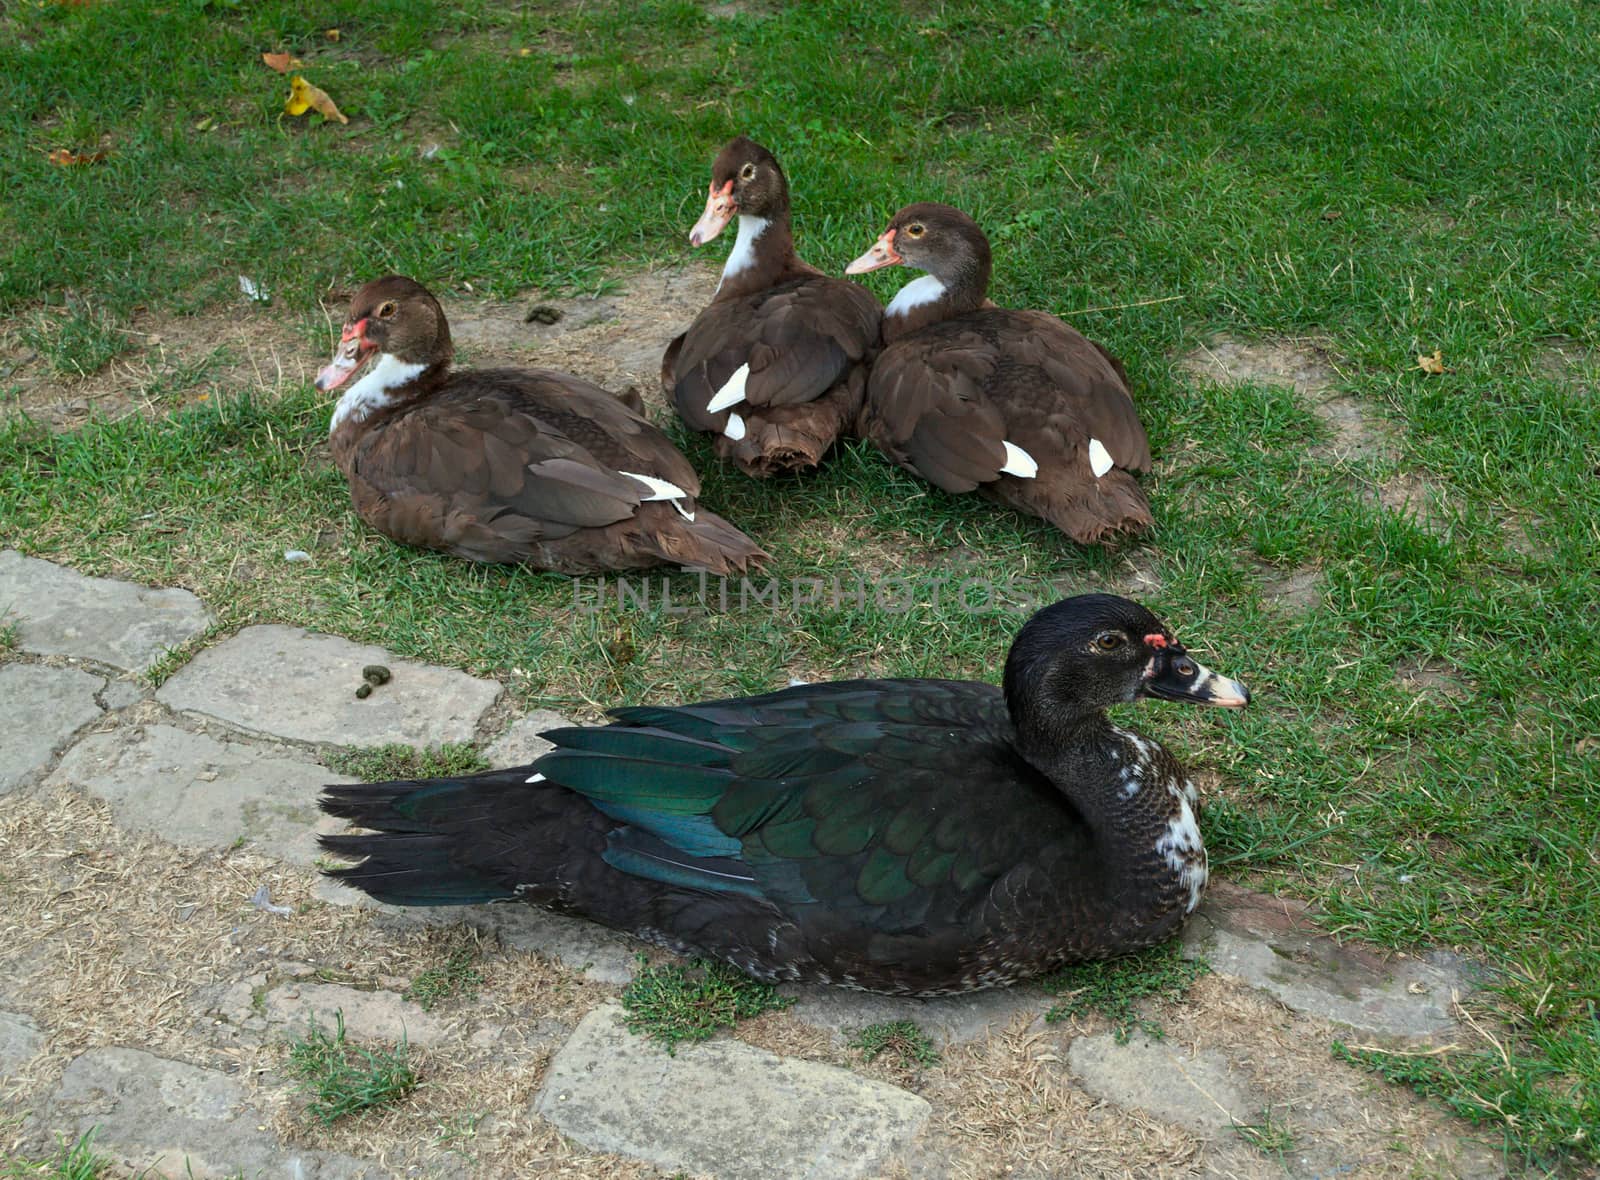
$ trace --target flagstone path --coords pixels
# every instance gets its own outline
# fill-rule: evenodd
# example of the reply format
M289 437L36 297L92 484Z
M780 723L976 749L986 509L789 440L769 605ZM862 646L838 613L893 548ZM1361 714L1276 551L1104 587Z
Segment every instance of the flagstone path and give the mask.
M794 1009L671 1055L625 1029L613 993L636 971L640 944L585 923L511 905L414 912L383 907L326 880L282 916L238 889L233 942L240 953L257 925L371 917L377 933L464 924L488 933L502 956L529 954L569 993L595 1001L570 1018L503 1002L491 1020L473 1008L424 1010L401 996L409 981L330 946L317 964L239 953L196 977L118 971L95 986L168 992L157 1019L225 1056L256 1045L249 1069L175 1058L140 1044L135 1027L89 1039L38 995L40 964L98 952L5 916L8 883L46 889L72 859L17 861L0 841L0 1152L46 1153L57 1138L95 1130L95 1148L151 1175L313 1178L502 1174L494 1144L519 1135L551 1137L545 1174L837 1178L1063 1174L1106 1175L1502 1176L1496 1153L1434 1108L1328 1057L1334 1037L1422 1047L1463 1039L1451 1000L1473 986L1472 966L1447 955L1397 956L1329 940L1292 903L1217 883L1186 934L1187 953L1205 956L1215 972L1175 1017L1168 1040L1119 1043L1098 1025L1044 1024L1050 998L1030 987L924 1002L802 987ZM548 712L504 722L500 684L329 636L271 624L213 637L207 608L189 592L94 578L7 550L0 553L0 626L10 622L15 645L0 654L0 820L48 822L52 807L104 806L117 830L196 857L245 848L310 882L319 831L337 830L315 807L321 785L342 780L324 765L330 746L476 741L495 765L529 761L543 748L537 732L565 722ZM311 1024L341 1019L353 1041L391 1046L401 1038L436 1062L476 1053L515 1080L502 1105L487 1099L480 1152L418 1145L437 1127L334 1151L296 1110L280 1047ZM948 1065L924 1074L869 1068L843 1046L849 1032L894 1018L916 1020L947 1051ZM1252 1146L1237 1129L1278 1119L1294 1134L1275 1154ZM356 700L364 665L388 666L392 680ZM193 646L200 649L153 689L145 673ZM992 1110L975 1099L979 1078L994 1086ZM65 884L55 908L85 903Z

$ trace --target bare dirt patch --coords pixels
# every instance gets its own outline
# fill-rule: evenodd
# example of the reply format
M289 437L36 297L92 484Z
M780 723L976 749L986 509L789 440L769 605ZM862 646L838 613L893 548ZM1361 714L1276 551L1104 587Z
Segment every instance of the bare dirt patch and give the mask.
M1451 666L1441 661L1415 658L1398 661L1395 667L1395 679L1403 689L1414 696L1424 696L1439 699L1459 700L1469 695L1469 687Z
M1250 342L1222 335L1179 359L1180 368L1196 378L1216 384L1252 383L1292 388L1309 410L1328 427L1333 437L1311 449L1312 456L1330 461L1376 460L1391 461L1398 457L1397 428L1359 399L1335 391L1340 376L1335 358L1326 342L1304 338L1268 339Z
M1301 566L1286 570L1261 562L1256 562L1261 574L1260 588L1263 600L1269 608L1288 613L1299 613L1314 608L1320 601L1325 577L1321 569L1311 566Z
M1443 534L1448 531L1451 522L1445 490L1436 482L1425 476L1410 472L1397 472L1377 486L1372 495L1382 508L1410 521L1418 527L1431 532Z
M24 413L55 430L75 429L94 416L117 418L132 413L161 414L211 399L237 396L240 392L310 382L318 362L295 326L269 308L252 307L185 316L138 311L120 331L127 348L97 371L83 375L54 373L47 359L13 330L0 337L0 415Z

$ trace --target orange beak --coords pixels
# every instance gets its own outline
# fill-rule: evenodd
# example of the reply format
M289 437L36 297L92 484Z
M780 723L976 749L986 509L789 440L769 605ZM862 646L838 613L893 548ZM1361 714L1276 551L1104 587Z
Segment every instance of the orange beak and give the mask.
M713 180L709 187L707 204L701 216L690 231L691 246L700 246L715 238L728 223L737 211L737 204L732 195L734 183L730 178L719 191Z
M900 264L905 260L895 251L893 244L896 232L893 227L883 233L869 250L849 264L844 272L848 275L861 274L888 266Z
M376 349L376 345L366 339L365 332L368 321L364 318L353 323L348 323L344 326L339 345L330 363L319 371L314 383L316 389L323 392L331 391L343 384L354 374Z

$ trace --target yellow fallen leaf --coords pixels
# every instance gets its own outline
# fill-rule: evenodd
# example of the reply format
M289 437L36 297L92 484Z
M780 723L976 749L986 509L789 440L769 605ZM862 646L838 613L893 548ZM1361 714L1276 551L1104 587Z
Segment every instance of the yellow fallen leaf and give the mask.
M214 128L216 124L214 116L207 115L194 124L193 130L200 132L208 131Z
M74 152L68 149L60 148L47 153L47 159L55 165L67 167L94 164L105 160L109 154L108 150L104 149L94 152Z
M289 70L304 65L303 61L286 53L261 53L262 61L269 67L282 74L287 74Z
M531 48L525 47L518 50L518 52L520 57L527 57L532 55L533 51Z
M300 116L312 109L318 110L326 119L336 119L342 123L349 123L348 118L340 112L333 100L322 90L298 75L291 78L291 94L285 104L285 112L292 116Z
M1441 374L1446 371L1442 361L1442 350L1437 349L1431 354L1417 354L1417 367L1425 372L1433 374Z
M336 42L340 41L342 35L340 28L330 28L325 30L325 36L328 40Z

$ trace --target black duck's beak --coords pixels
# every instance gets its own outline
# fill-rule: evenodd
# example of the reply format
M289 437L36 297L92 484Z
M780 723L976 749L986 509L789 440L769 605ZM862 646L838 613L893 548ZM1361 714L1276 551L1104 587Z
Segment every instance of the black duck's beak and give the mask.
M1250 693L1243 684L1215 673L1191 658L1180 648L1173 644L1154 657L1143 688L1144 694L1164 699L1225 707L1238 708L1249 704Z

